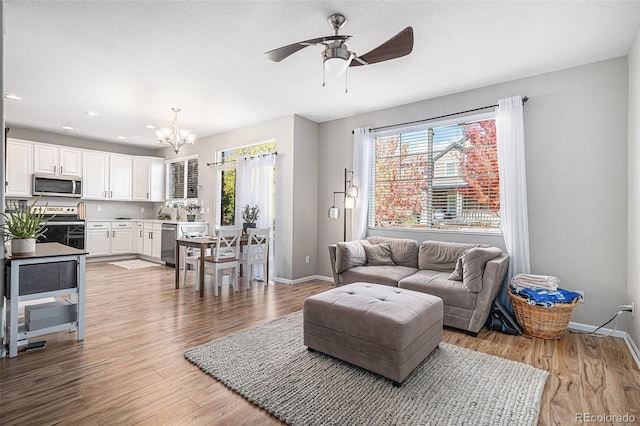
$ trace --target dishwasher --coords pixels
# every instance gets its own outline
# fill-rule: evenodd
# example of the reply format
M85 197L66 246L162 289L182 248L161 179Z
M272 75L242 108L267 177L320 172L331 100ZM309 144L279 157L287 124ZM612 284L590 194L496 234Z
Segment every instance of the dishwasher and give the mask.
M163 223L161 230L161 260L166 262L167 266L175 266L175 249L177 234L177 225L169 223Z

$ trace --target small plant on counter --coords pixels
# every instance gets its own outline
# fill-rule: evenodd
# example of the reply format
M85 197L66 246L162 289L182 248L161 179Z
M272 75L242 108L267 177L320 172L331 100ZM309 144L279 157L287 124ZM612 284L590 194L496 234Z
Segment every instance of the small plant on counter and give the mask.
M190 213L201 210L201 206L197 200L190 200L185 203L183 203L182 208L186 210Z
M164 212L163 208L162 207L158 207L157 212L157 219L160 220L169 220L171 219L171 215L168 213Z

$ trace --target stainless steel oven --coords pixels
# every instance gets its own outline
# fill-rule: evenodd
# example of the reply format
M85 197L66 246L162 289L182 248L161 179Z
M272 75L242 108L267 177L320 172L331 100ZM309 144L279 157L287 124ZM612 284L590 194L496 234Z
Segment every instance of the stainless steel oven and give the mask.
M86 225L85 221L78 218L78 213L76 205L71 207L35 207L44 210L46 222L46 230L44 236L38 239L38 242L56 242L79 249L85 250L85 237Z

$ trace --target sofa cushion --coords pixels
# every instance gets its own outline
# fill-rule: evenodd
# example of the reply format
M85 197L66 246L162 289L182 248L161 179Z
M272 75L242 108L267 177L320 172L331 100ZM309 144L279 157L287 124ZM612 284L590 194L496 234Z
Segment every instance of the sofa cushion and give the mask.
M398 265L416 268L418 267L418 242L411 239L401 239L375 236L367 237L367 241L373 244L388 243L391 248L391 257L394 263Z
M418 268L422 270L428 270L443 271L451 273L455 268L457 260L467 251L479 245L475 244L469 244L433 241L424 241L419 245L418 264Z
M488 261L501 255L502 251L496 247L476 247L466 252L462 257L463 280L463 284L468 291L473 292L480 292L482 289L482 280L486 264Z
M367 282L393 286L397 286L398 281L413 274L418 271L418 269L404 266L394 265L396 266L360 266L349 269L340 274L341 284L345 284L357 282Z
M462 281L463 279L463 263L462 261L463 257L460 257L457 261L455 265L454 271L449 275L448 279L456 281Z
M339 274L346 270L356 266L364 266L367 262L367 258L362 244L368 244L367 240L354 240L356 241L342 242L338 242L336 245L336 272Z
M367 266L391 266L395 265L391 257L391 249L388 243L382 243L378 244L368 244L363 246L366 256Z
M420 270L414 274L400 280L397 287L417 291L440 297L446 306L454 306L471 310L475 308L478 293L472 293L467 291L462 282L450 280L448 278L449 272L442 272L430 270Z

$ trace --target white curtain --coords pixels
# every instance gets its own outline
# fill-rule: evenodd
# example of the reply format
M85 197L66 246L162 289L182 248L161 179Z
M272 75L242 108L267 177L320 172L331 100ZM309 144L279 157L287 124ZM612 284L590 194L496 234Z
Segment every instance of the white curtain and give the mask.
M256 224L257 228L272 228L269 253L270 261L270 275L275 276L273 257L274 251L273 238L274 234L275 190L275 175L276 155L268 155L248 156L237 158L236 163L235 222L238 227L242 227L242 211L245 205L258 206L260 211Z
M501 226L507 251L510 256L509 268L507 276L507 281L514 275L520 273L530 273L530 263L528 217L524 131L523 104L521 96L515 96L499 100L496 117L496 123L500 188L500 204ZM504 305L510 306L505 286L500 298Z
M358 187L359 193L356 202L356 206L352 213L352 239L362 239L366 238L368 215L369 182L371 163L371 150L370 131L369 127L354 129L353 180L353 184Z

